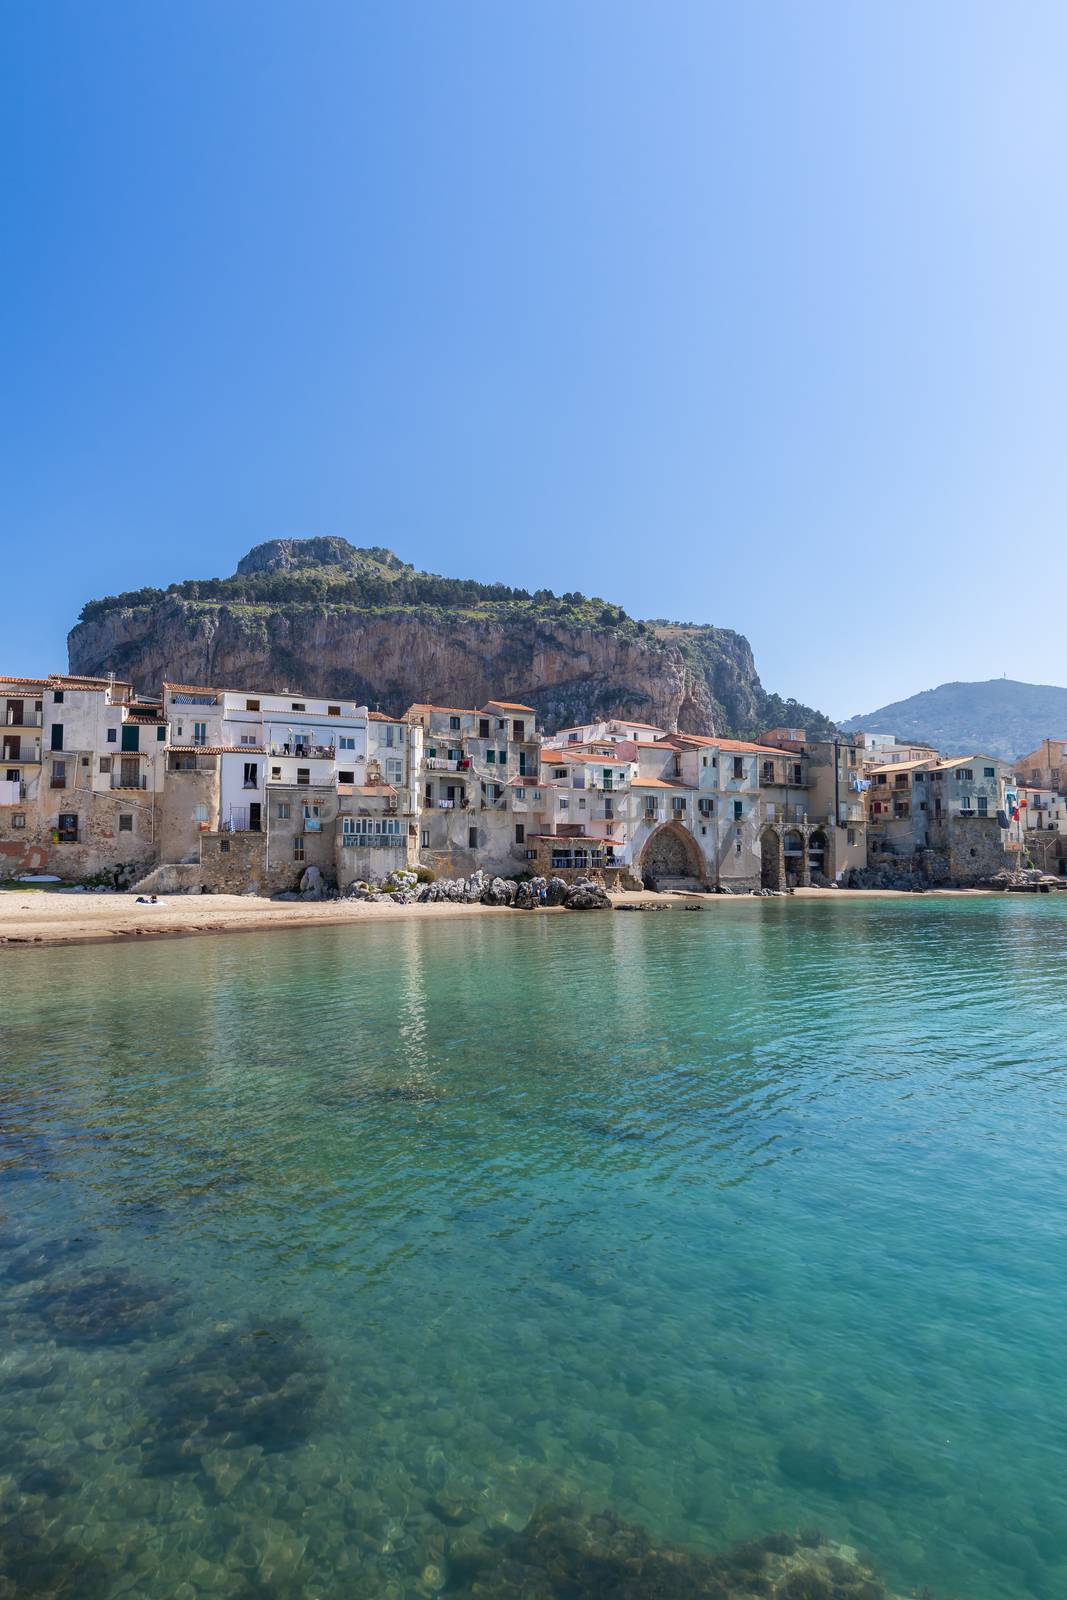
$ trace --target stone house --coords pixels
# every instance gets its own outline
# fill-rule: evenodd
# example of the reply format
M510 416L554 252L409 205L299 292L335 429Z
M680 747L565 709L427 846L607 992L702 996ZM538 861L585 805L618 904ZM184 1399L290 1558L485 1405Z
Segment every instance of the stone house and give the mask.
M944 880L964 884L981 880L1014 863L1008 829L1003 827L1005 796L1011 777L1010 764L979 753L967 756L883 765L868 770L868 853L871 864L914 863L922 852L932 852L931 862Z
M1016 782L1033 787L1052 790L1060 794L1067 792L1067 739L1050 738L1044 740L1034 751L1016 758L1014 765Z
M848 736L809 741L803 729L775 728L762 735L762 742L782 751L786 769L780 772L777 758L765 757L761 764L761 784L764 794L763 842L764 886L776 887L775 878L804 885L821 877L840 883L849 870L867 866L867 817L864 798L869 782L863 770L861 747ZM780 840L781 860L776 866L775 857ZM781 794L783 780L787 792Z
M4 714L4 756L0 797L0 872L37 871L75 880L121 869L131 873L150 865L158 855L167 732L159 702L138 700L131 685L114 679L94 679L58 674L40 680L0 679L0 700Z
M536 829L542 797L539 779L541 742L533 707L493 699L480 708L458 708L417 702L406 711L406 722L421 741L418 786L418 860L442 876L467 875L480 868L488 872L512 875L530 869L531 831Z

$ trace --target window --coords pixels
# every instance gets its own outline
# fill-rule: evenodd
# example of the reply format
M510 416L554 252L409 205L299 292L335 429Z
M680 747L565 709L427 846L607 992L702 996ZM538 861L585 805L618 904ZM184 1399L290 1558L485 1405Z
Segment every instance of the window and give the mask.
M260 700L256 699L246 699L246 711L259 712L261 708Z
M53 723L51 727L51 739L50 746L53 751L60 751L64 748L63 735L63 723Z
M53 761L51 771L51 787L55 789L64 789L66 786L66 765L65 761Z
M112 770L112 758L109 756L100 756L99 769L102 775L110 774Z
M310 785L310 769L306 767L297 767L297 785Z
M856 830L853 828L847 828L847 843L850 848L856 845Z
M702 767L707 768L708 764L708 758L705 754L702 758Z
M298 835L294 838L293 845L293 858L295 862L303 862L305 859L305 850L303 838Z
M514 790L514 798L517 800L525 800L526 796L526 792L524 787L520 786Z
M793 775L792 782L796 785L802 785L803 781L803 768L801 763L793 763Z
M566 796L560 796L558 800L559 808L561 810L569 810L569 798Z
M246 762L244 765L243 788L254 788L258 787L258 764L254 762Z
M735 779L740 779L744 777L744 765L743 758L736 755L733 759L733 775Z
M157 742L164 742L166 738L166 727L163 725L159 725L156 730L156 738Z
M422 849L428 849L430 844L429 829L421 829L420 844Z
M733 803L733 813L735 821L743 820L744 812L743 802L736 799Z
M335 716L339 717L341 713L341 707L338 705L327 705L327 716Z
M133 818L132 814L120 814L119 819L119 832L127 832L132 833L133 829Z
M117 742L117 729L113 727L109 727L106 731L106 738L108 743L113 743Z
M532 796L534 802L540 802L541 798L542 798L540 789L534 789Z
M984 795L978 795L978 812L979 816L988 816L988 797Z
M985 766L983 770L984 776L986 778L993 778L996 776L995 767L989 766Z
M350 750L354 751L356 747L355 737L352 735L340 735L338 742L339 748L343 750Z
M568 768L555 768L552 773L553 779L566 779L568 775Z
M701 815L707 817L713 815L714 803L711 798L701 798L698 803L699 809Z
M913 776L914 778L914 782L918 784L924 783L926 775L922 772L915 772Z
M276 815L279 820L289 820L291 817L291 804L288 802L278 802L276 810Z
M958 768L956 771L956 778L958 782L963 781L973 781L973 769L969 768Z
M507 761L507 750L498 750L498 764L502 765L506 765Z
M219 842L219 847L220 853L230 853L230 841L226 839L221 839Z
M294 711L302 712L306 711L306 704L301 702L291 702L291 709Z
M772 760L765 760L762 764L762 782L766 784L774 783L774 764Z
M207 730L206 722L194 722L193 727L193 744L202 746L206 744Z
M385 768L387 782L395 785L403 782L403 762L401 758L394 757L386 759Z
M280 766L271 766L271 776L272 780L280 780L281 776L281 770Z
M645 796L645 807L646 817L650 816L654 817L656 813L656 800L654 796Z
M343 770L338 772L338 782L345 784L354 784L354 771Z
M58 842L78 842L78 819L77 814L67 813L60 813L58 819L58 826L57 830Z
M83 755L80 759L80 763L83 768L88 768L90 764L90 759L87 755Z
M586 799L583 795L578 800L578 809L586 809Z
M486 760L488 764L496 764L496 752L492 749L487 749L486 754Z
M453 731L458 731L461 726L461 720L459 716L450 716L449 721L449 729Z
M468 829L468 848L473 850L478 848L478 828L473 826Z
M53 696L53 700L55 704L60 704L64 702L64 690L55 690Z
M192 814L192 819L199 823L208 821L208 808L206 804L201 803L196 805L193 809Z
M515 824L515 844L523 844L525 841L525 826L522 822Z
M11 822L11 826L13 830L25 829L26 825L26 817L25 813L17 812L12 815Z

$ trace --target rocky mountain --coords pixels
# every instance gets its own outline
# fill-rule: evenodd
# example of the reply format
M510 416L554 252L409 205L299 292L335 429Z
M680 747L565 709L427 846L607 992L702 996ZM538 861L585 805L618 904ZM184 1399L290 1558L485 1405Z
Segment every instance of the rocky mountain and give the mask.
M689 731L751 736L772 724L800 724L817 734L833 727L821 713L763 690L747 639L731 630L706 625L637 621L615 604L573 592L561 595L421 573L384 548L362 549L332 538L269 541L248 552L230 578L194 580L89 601L68 638L70 670L95 675L113 671L149 692L167 680L352 698L397 713L417 699L474 707L493 695L532 704L548 730L600 715L624 715Z
M840 724L844 730L887 732L933 745L947 754L987 753L1010 761L1035 749L1044 738L1067 736L1067 688L1031 684L1003 678L979 682L946 683L864 715L854 717Z

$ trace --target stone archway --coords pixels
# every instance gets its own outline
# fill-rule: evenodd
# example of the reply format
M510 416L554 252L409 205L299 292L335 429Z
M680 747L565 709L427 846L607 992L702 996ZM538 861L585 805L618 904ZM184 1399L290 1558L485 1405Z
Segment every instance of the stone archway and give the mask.
M638 867L644 880L654 885L663 880L694 878L702 884L706 877L705 865L698 844L683 826L672 822L660 826L647 840L641 852Z
M776 827L769 826L764 829L761 839L761 887L778 891L785 887L785 875L781 833Z
M821 828L810 832L807 843L808 853L809 873L817 872L825 877L830 877L829 847L826 833Z

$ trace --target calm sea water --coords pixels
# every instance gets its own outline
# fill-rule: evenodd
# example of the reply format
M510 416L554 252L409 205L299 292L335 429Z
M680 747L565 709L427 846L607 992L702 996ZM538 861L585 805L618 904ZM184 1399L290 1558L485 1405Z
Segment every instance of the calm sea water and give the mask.
M448 1551L563 1499L642 1523L655 1539L716 1549L748 1535L807 1524L869 1549L893 1586L984 1600L1067 1595L1064 1354L1067 1343L1067 904L1037 899L870 902L717 902L699 914L531 916L259 935L16 955L3 962L0 1188L0 1594L188 1600L201 1596L349 1597L430 1594L449 1581Z

